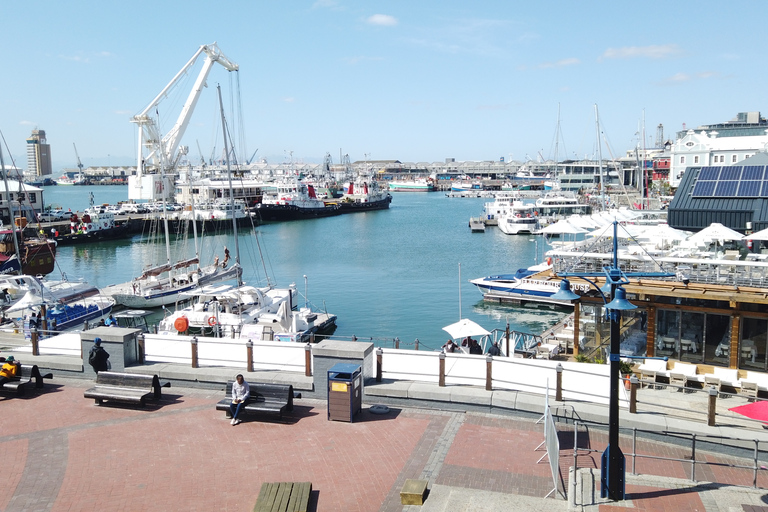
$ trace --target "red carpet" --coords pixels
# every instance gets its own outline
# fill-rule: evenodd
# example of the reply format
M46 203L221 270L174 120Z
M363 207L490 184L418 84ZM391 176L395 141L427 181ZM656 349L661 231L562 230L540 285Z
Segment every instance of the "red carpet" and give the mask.
M731 408L729 410L753 419L768 423L768 401L755 401L757 402Z

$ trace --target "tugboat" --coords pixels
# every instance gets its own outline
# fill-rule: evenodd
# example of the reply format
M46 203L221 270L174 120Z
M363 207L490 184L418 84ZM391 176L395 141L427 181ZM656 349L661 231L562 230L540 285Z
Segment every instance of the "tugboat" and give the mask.
M273 221L296 220L332 216L341 214L341 206L335 202L327 204L317 197L313 186L306 184L295 178L278 184L276 194L265 195L261 203L256 206L256 210L263 221Z
M56 242L48 239L42 234L37 238L24 238L23 231L27 224L27 217L18 217L14 230L8 229L0 230L0 274L48 275L55 269ZM18 246L18 258L16 251Z
M116 225L114 213L106 211L89 211L90 209L80 217L74 213L70 216L70 232L65 234L57 234L55 238L58 243L62 245L66 245L120 238L124 236L128 229L128 224Z
M381 188L378 181L373 180L361 174L356 180L349 183L346 191L340 201L332 201L340 203L342 213L346 213L375 210L388 209L393 197L388 191ZM332 202L326 201L326 205Z

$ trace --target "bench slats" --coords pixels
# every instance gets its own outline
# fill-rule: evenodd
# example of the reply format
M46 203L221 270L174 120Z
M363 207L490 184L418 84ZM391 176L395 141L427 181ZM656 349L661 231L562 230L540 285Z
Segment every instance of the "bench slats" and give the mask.
M159 400L161 396L161 387L170 387L170 383L161 384L157 375L147 375L111 372L98 372L96 382L96 386L85 391L83 397L95 399L99 404L104 400L144 405L146 400Z
M284 410L293 411L293 385L261 383L249 383L251 395L245 405L241 410L242 413L277 413L282 419L282 414ZM226 397L216 404L216 409L227 413L228 418L230 415L230 409L233 381L228 381L226 389Z
M254 512L307 512L312 488L311 482L288 482L270 483L264 482L262 486L254 508Z

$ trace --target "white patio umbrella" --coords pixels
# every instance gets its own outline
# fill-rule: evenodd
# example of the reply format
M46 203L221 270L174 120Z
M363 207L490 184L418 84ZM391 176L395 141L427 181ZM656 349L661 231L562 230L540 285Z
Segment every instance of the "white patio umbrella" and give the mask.
M571 223L566 220L560 220L544 228L541 231L542 234L548 234L552 235L559 234L559 235L566 234L577 234L584 233L588 232L584 229Z
M455 339L473 336L483 336L488 335L491 333L473 321L465 318L460 320L460 321L443 328L451 337Z
M768 241L768 228L767 228L760 231L754 233L750 235L746 235L745 234L744 239L755 240Z
M687 239L688 242L708 244L710 243L728 240L740 240L744 238L740 233L719 223L712 223L711 225L694 234Z

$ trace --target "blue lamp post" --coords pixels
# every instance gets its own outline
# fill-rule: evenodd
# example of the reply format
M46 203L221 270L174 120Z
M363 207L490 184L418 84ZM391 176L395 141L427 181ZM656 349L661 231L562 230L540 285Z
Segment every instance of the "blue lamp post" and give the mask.
M675 275L667 272L657 272L643 273L639 272L625 273L618 267L617 227L619 222L614 221L612 266L603 268L603 272L567 272L557 273L563 278L560 285L560 290L551 297L557 300L578 300L580 296L571 291L567 277L578 277L590 283L600 294L610 315L610 355L609 434L608 445L601 459L601 497L608 497L615 501L623 501L625 492L625 458L619 446L619 384L620 362L620 331L621 311L631 310L637 307L626 299L626 292L622 286L629 283L629 276L640 277L667 277ZM606 277L606 284L602 289L589 277ZM612 298L610 302L605 298L608 291Z

